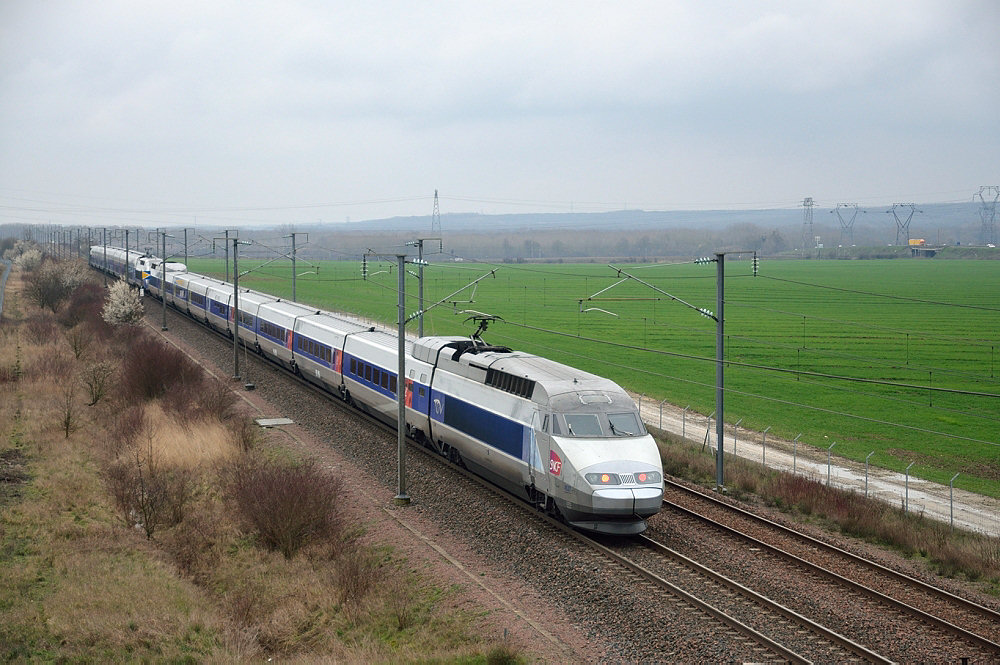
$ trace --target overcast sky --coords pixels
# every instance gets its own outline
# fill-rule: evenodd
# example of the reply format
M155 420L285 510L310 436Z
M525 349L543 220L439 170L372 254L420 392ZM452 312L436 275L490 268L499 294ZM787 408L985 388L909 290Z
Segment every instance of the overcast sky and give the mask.
M1000 185L1000 1L804 2L379 2L185 2L0 0L0 221L160 225L294 223L431 214L434 189L440 190L441 212L509 212L796 207L808 195L819 204L969 201L981 185Z

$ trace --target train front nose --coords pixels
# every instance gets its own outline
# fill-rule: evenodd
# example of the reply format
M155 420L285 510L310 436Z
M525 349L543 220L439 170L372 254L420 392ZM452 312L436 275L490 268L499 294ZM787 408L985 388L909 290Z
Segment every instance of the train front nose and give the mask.
M640 533L646 529L645 519L659 512L662 506L663 489L661 485L641 487L609 487L593 488L577 493L577 502L569 501L560 506L568 523L578 528L602 533L620 535L631 535Z
M661 509L663 493L662 487L652 487L620 488L603 488L594 490L592 508L595 514L610 516L624 516L635 515L645 518L657 513Z

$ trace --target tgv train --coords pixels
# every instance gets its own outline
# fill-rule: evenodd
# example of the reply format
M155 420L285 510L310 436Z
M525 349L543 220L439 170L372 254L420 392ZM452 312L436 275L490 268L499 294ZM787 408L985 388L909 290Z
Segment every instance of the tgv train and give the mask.
M423 444L580 529L609 534L638 534L646 528L646 518L660 511L662 500L662 466L657 446L642 424L637 408L625 391L612 381L536 355L484 343L478 334L471 337L431 336L406 341L405 377L398 377L397 336L352 318L240 288L237 313L233 310L233 284L186 271L182 263L162 265L157 257L108 248L95 246L91 251L91 265L125 278L201 322L239 338L248 347L381 419L394 425L398 417L397 390L404 390L406 431Z

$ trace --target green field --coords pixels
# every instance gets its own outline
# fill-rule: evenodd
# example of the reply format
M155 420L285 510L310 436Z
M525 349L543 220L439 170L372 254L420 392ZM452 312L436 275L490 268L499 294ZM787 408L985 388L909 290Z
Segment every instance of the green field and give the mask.
M743 421L740 427L790 438L802 432L801 441L824 449L835 441L837 454L860 460L874 450L871 463L901 471L915 461L909 473L945 483L958 471L957 486L1000 497L1000 397L1000 267L995 262L911 260L859 261L764 261L758 277L752 277L750 261L729 261L726 266L725 303L726 367L726 422ZM582 307L604 309L581 313L580 301L616 283L617 273L600 264L489 265L466 262L432 264L425 269L425 302L428 306L497 267L497 273L478 284L473 302L441 305L426 314L424 334L469 334L474 327L459 310L470 309L504 318L487 332L487 340L526 350L612 378L630 390L708 414L714 410L716 322L632 279L610 289ZM369 262L369 279L361 280L359 262L310 262L298 262L297 297L318 307L361 314L393 324L396 319L396 265ZM686 264L626 265L622 269L695 307L716 311L716 266ZM240 284L283 297L291 296L291 267L288 261L267 265L242 277ZM222 261L192 260L194 270L224 277ZM416 279L407 277L407 315L417 311ZM882 381L895 385L853 381L816 374ZM241 272L262 262L242 259ZM469 301L471 288L453 299Z

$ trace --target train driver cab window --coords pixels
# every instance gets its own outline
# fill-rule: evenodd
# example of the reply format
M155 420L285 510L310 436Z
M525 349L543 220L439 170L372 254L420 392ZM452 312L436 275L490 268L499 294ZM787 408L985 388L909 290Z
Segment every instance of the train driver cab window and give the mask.
M612 433L617 436L636 436L644 433L643 429L634 413L628 412L626 413L608 414Z
M552 420L552 435L562 435L559 416L553 415Z
M581 437L592 436L604 436L599 419L598 414L565 414L564 416L570 435Z
M547 432L548 430L549 416L547 413L544 417L541 429L543 432Z

